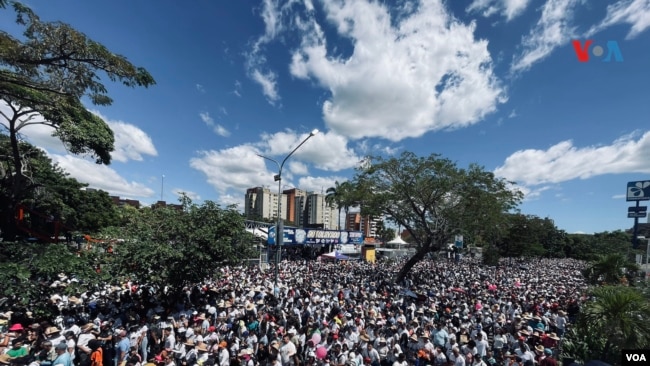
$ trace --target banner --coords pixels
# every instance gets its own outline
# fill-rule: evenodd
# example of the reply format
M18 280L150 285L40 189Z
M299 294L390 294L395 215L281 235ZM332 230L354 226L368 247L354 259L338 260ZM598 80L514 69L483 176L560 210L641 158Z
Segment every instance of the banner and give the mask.
M324 244L348 244L361 245L364 239L362 231L343 231L335 230L313 229L304 229L284 227L284 238L283 245L301 245ZM275 227L269 227L267 244L276 245L276 229Z

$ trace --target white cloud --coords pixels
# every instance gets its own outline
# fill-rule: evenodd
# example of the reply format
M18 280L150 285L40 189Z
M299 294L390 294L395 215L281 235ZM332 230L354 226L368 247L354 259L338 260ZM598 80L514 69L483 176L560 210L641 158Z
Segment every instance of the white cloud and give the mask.
M201 198L199 194L195 192L190 191L179 188L174 188L173 190L172 188L172 193L179 197L179 198L184 194L193 201L197 201L201 200Z
M94 162L70 155L49 154L50 158L73 177L82 182L88 184L90 188L105 190L110 194L125 197L149 197L153 196L155 192L148 187L140 183L132 181L128 181L108 166L96 164Z
M205 89L203 85L197 83L195 86L196 86L197 91L199 91L201 93L205 93Z
M625 136L615 141L611 145L597 146L590 146L581 148L575 147L571 141L563 141L546 150L532 149L518 151L509 156L503 165L494 170L497 176L529 186L563 182L575 179L585 179L604 174L639 173L650 173L650 132L646 132L636 140L637 133Z
M230 133L226 128L219 124L215 123L214 119L212 118L208 112L200 112L199 115L202 121L209 127L218 135L223 136L221 137L226 137L230 136Z
M240 81L236 80L234 86L233 94L234 94L239 97L241 97L241 94L242 86Z
M622 199L626 198L626 195L624 194L616 194L618 195L614 195L613 194L612 199Z
M315 177L307 176L299 179L298 183L298 187L303 190L307 191L311 191L320 194L325 194L326 190L331 187L334 187L337 180L340 183L348 180L347 178L335 176L336 177Z
M115 150L111 153L112 159L121 162L126 162L130 160L139 161L143 161L143 155L155 156L159 155L150 136L138 127L132 124L121 121L111 120L96 111L91 111L104 120L109 126L114 133L115 141Z
M530 2L530 0L474 0L466 9L467 12L480 12L485 17L490 17L498 12L509 21L522 14Z
M126 162L130 160L139 161L143 161L143 155L155 156L159 155L150 136L138 127L129 123L117 120L112 120L98 112L91 110L91 112L105 121L114 133L114 150L111 154L113 161ZM67 152L62 142L57 138L52 136L54 130L51 126L37 124L28 126L21 130L21 134L31 143L51 153L58 153L63 154ZM0 101L0 111L7 113L8 107L4 101ZM34 114L32 121L36 122L45 120L39 114ZM4 118L0 118L0 123L6 125Z
M346 138L330 131L325 133L319 133L311 138L298 150L293 154L292 159L304 160L312 163L319 169L330 171L337 171L350 168L357 166L361 158L355 154L354 150L348 147ZM291 130L270 134L261 134L262 142L257 145L261 150L263 155L283 157L289 153L302 141L307 137L307 133L299 134Z
M628 24L632 27L626 37L628 39L632 39L650 27L650 0L623 0L607 6L607 13L605 19L599 24L591 28L587 33L588 37L606 28L623 23Z
M519 54L514 57L511 67L511 72L517 73L528 70L533 64L542 60L551 54L554 49L568 43L570 39L576 37L576 28L571 25L574 9L583 0L548 0L542 7L542 13L540 18L536 24L527 35L523 37L521 45L523 49Z
M499 103L505 101L504 91L492 70L492 60L487 47L487 41L474 39L475 23L463 24L451 16L440 1L424 1L416 11L399 19L393 19L385 6L376 1L339 1L325 3L324 8L327 18L335 27L339 36L350 40L355 48L352 55L346 58L328 52L324 34L313 18L302 22L303 41L301 48L294 53L290 70L293 76L304 79L312 79L331 92L331 97L323 105L323 114L327 125L337 133L351 138L380 137L395 141L410 137L419 137L429 131L462 127L477 123L486 115L495 111Z
M305 175L309 173L309 171L307 165L301 162L297 161L292 161L288 163L288 167L290 172L295 175Z
M268 170L266 164L265 160L257 156L259 152L257 148L249 144L218 150L202 151L198 152L199 156L195 157L190 160L190 166L195 169L203 173L207 178L207 182L215 188L217 192L223 195L232 189L243 192L248 188L258 186L274 185L273 177L274 173ZM271 169L276 170L273 166Z
M270 71L263 72L258 69L254 69L251 73L251 78L262 87L263 94L264 94L271 105L275 105L280 99L277 84L277 76L274 72Z

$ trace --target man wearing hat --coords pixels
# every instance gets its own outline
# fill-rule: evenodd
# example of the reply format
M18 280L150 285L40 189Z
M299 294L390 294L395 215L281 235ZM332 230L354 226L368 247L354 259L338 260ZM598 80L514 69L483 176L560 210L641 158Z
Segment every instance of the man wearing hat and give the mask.
M64 342L60 342L55 345L55 351L57 355L56 359L53 361L52 366L72 366L71 356L67 349L67 344Z
M218 358L218 365L221 366L229 366L230 364L230 355L228 349L228 343L225 341L221 341L219 344L217 356Z
M122 329L117 332L117 341L115 345L116 362L116 366L126 366L127 357L131 348L129 339L128 334L126 330Z
M52 326L53 327L48 327L45 331L46 340L50 341L53 345L55 348L59 343L63 342L66 342L66 338L62 335L60 330L56 327Z
M544 351L544 355L545 357L539 362L539 366L556 366L558 365L557 360L553 357L553 353L551 349L545 347Z
M94 323L87 323L80 328L81 332L77 340L76 346L80 352L75 356L79 357L79 362L81 366L85 366L89 362L89 358L92 351L88 346L90 340L96 339L95 335L91 333L94 328Z

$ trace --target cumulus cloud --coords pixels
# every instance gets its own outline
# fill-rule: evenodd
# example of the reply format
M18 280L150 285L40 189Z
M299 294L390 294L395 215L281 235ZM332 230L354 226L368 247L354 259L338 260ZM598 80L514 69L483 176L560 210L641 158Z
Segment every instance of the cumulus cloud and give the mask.
M115 150L111 153L112 159L121 162L126 162L130 160L139 161L143 161L143 155L154 156L159 155L150 136L138 127L132 124L117 120L112 120L96 111L92 111L106 122L114 133L115 141Z
M577 179L585 179L604 174L639 173L650 173L650 162L647 158L650 154L650 132L646 132L639 137L638 133L627 135L615 141L611 145L579 147L574 146L572 140L564 141L552 146L546 150L530 149L515 152L506 159L504 164L495 170L496 175L527 186L536 186L557 183Z
M259 69L254 69L251 73L252 80L259 84L262 88L263 93L271 105L275 105L280 99L280 97L277 85L277 76L274 72L270 71L266 71L264 72Z
M590 36L607 28L622 23L632 26L626 37L626 39L632 39L650 27L650 0L623 0L607 6L607 13L605 19L599 24L593 27L588 31L587 36Z
M330 1L324 3L324 11L328 21L333 24L339 36L352 42L353 51L349 57L329 53L325 34L314 17L301 21L302 45L293 55L290 71L297 78L316 81L320 86L330 91L331 96L323 105L323 116L328 126L337 133L353 138L376 137L397 141L410 137L419 137L429 131L462 127L477 123L488 114L495 111L499 103L505 101L504 90L492 70L492 60L485 40L475 40L475 23L464 24L451 16L441 1L422 1L415 10L399 18L391 17L389 9L378 1Z
M353 149L348 147L348 142L347 138L331 131L325 133L321 132L314 136L299 149L295 153L291 159L303 160L314 164L317 168L328 171L337 171L358 166L359 162L362 158L355 153ZM263 155L274 156L284 156L289 153L302 141L308 136L308 133L298 133L292 130L287 130L271 134L264 133L261 137L262 142L257 145L261 150Z
M104 165L95 164L94 162L70 155L50 154L50 158L73 177L80 181L88 184L90 188L100 189L108 192L109 194L124 197L149 197L153 196L155 192L146 186L140 183L132 181L128 181L111 168Z
M466 11L471 13L476 12L485 17L489 17L495 14L499 13L509 21L522 14L529 4L531 0L475 0L467 7Z
M521 52L514 57L511 67L511 72L516 73L528 70L534 64L544 59L551 54L553 50L568 43L570 39L575 38L577 33L576 28L570 24L573 19L575 7L583 0L548 0L541 8L542 15L534 27L530 30L529 34L523 37L521 45Z
M195 192L190 191L179 188L173 188L171 192L180 198L183 194L189 198L193 201L197 201L201 200L201 198L199 194Z
M246 189L252 187L259 186L274 185L273 174L277 174L267 169L266 161L258 156L259 150L251 144L245 144L234 147L219 150L199 151L197 157L190 159L190 166L195 169L203 173L207 177L207 182L215 188L218 193L222 194L226 194L231 188L242 192Z
M230 136L230 133L226 128L219 124L215 122L208 112L200 112L199 115L201 119L206 125L212 129L214 133L223 137L227 137ZM224 108L222 112L222 113L227 114Z
M302 189L306 191L310 191L321 194L325 194L328 188L335 186L335 181L340 183L348 180L348 178L341 177L335 176L331 177L315 177L309 176L307 177L303 177L298 180L298 186Z

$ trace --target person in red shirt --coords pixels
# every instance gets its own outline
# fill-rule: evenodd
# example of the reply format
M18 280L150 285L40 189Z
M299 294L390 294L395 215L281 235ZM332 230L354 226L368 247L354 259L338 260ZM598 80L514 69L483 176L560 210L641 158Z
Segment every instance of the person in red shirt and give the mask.
M554 359L552 353L551 349L547 348L544 351L544 353L545 357L539 362L539 366L558 366L557 360Z

